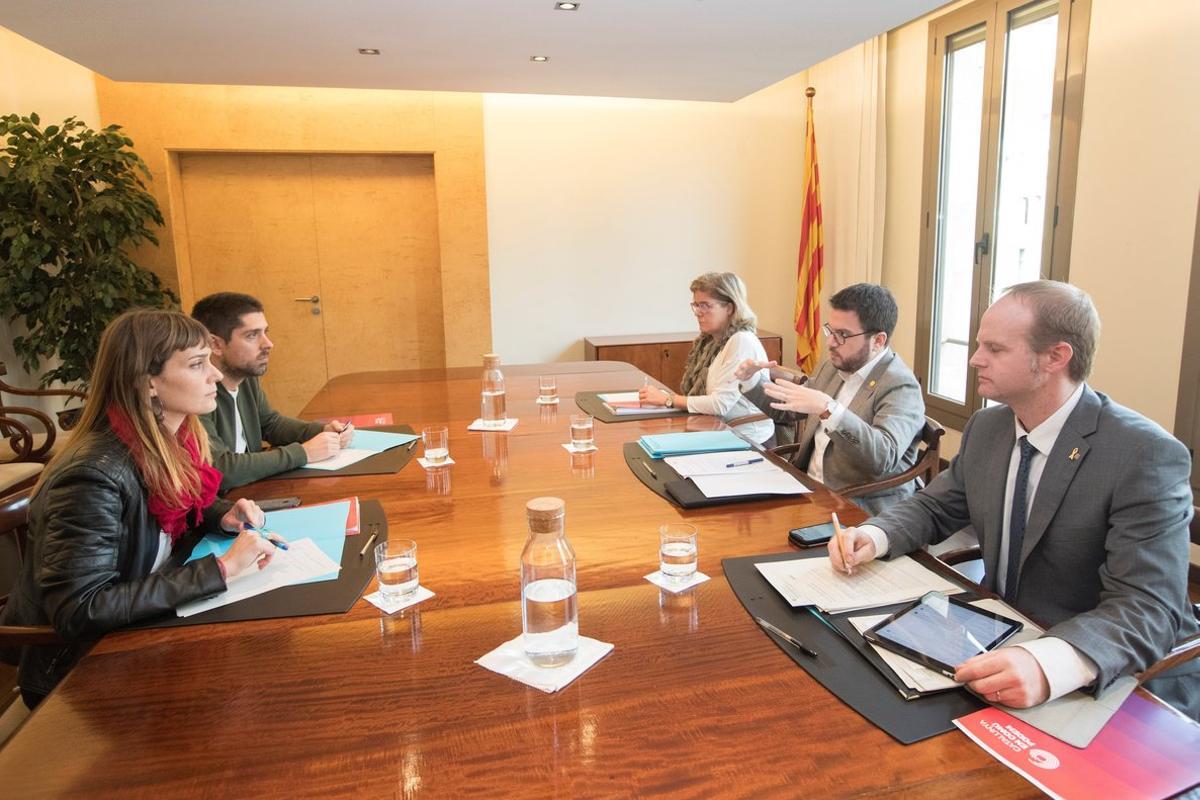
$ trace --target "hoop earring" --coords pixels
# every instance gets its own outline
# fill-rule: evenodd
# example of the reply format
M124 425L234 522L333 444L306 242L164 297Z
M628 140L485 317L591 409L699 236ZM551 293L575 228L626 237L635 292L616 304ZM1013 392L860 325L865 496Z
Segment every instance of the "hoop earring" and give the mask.
M150 396L150 404L151 410L157 422L161 425L164 421L164 410L160 399L156 395Z

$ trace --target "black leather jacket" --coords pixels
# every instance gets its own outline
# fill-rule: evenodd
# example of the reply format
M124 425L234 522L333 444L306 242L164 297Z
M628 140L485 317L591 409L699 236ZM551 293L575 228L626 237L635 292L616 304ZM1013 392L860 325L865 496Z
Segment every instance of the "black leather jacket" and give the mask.
M147 492L129 450L108 430L82 443L54 467L31 502L28 549L16 585L0 616L0 625L52 625L69 644L21 648L19 683L24 692L42 696L50 691L100 636L107 631L172 611L178 605L224 591L226 585L214 556L179 566L180 552L156 573L150 574L158 551L160 526L147 507ZM217 522L231 503L218 499L205 513L201 529L218 530Z

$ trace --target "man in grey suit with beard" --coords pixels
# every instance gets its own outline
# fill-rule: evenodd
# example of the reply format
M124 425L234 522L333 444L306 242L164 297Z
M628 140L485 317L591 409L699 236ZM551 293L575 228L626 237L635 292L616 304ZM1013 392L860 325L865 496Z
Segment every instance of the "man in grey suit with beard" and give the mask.
M831 311L824 329L828 345L828 357L803 386L784 380L742 385L743 394L778 423L801 422L796 440L800 448L795 462L816 480L835 490L884 479L905 471L916 463L920 435L925 421L922 391L912 371L888 345L899 315L894 296L883 286L861 283L846 287L830 297ZM854 500L869 512L876 513L916 491L915 481ZM744 361L735 374L743 383L773 362Z
M966 424L958 457L924 492L847 531L848 557L836 541L829 548L833 569L851 568L877 557L898 555L939 540L970 523L978 534L985 563L985 583L1015 608L1049 627L1039 639L976 656L958 666L956 679L991 701L1014 707L1030 707L1084 686L1101 692L1119 677L1143 671L1198 629L1187 592L1189 521L1192 514L1189 451L1159 426L1086 386L1101 325L1089 295L1066 283L1039 281L1014 286L982 316L971 366L976 368L980 395L1003 404L977 411ZM1200 661L1192 660L1147 683L1148 688L1195 719L1200 715Z

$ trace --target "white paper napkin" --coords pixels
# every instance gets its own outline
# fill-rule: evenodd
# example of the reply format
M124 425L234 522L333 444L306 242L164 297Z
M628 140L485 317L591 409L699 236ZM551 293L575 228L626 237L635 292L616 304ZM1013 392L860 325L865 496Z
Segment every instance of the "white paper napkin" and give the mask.
M584 453L597 451L598 447L594 445L582 448L578 448L569 443L564 443L561 447L572 453Z
M378 591L365 596L363 598L389 615L414 605L435 596L435 593L422 586L418 586L416 592L411 596L397 600L387 599Z
M480 418L471 423L468 427L468 430L474 431L493 432L510 431L518 424L518 419L514 418L507 418L503 426L493 427L485 427L482 419Z
M703 573L698 571L693 574L687 582L676 582L668 580L660 571L656 571L643 577L647 580L665 590L675 593L684 591L709 580L709 577Z
M492 671L518 681L547 693L553 693L565 687L613 650L615 645L580 636L578 650L572 661L559 667L540 667L533 664L525 654L521 635L501 645L474 662Z
M456 463L451 457L447 456L443 461L435 464L430 463L426 458L422 457L417 458L418 463L425 469L436 469L452 465Z
M538 396L537 400L537 404L542 405L557 405L561 400L557 397L550 399L544 399Z

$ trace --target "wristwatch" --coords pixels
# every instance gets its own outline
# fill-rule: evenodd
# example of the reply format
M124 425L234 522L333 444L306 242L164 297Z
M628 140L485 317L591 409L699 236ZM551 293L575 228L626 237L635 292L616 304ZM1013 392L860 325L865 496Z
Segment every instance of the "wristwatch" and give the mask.
M826 420L830 417L837 406L836 400L831 398L827 403L824 410L819 414L819 419Z
M673 406L674 396L669 390L662 389L666 399L663 405L665 408L669 408Z

